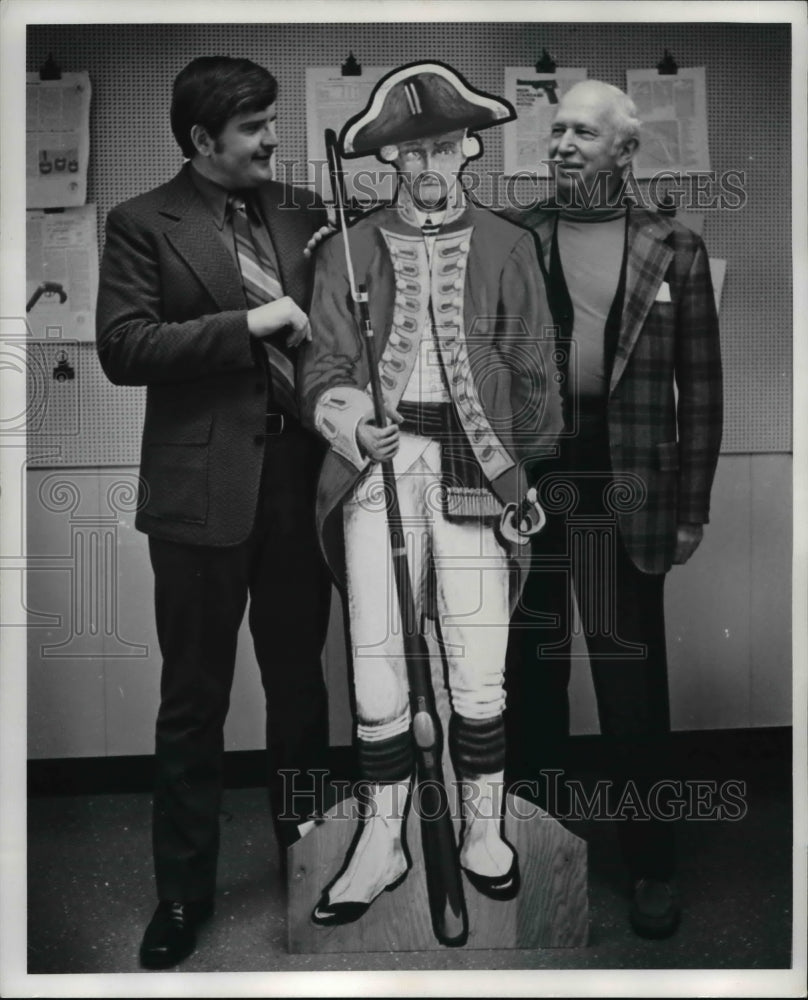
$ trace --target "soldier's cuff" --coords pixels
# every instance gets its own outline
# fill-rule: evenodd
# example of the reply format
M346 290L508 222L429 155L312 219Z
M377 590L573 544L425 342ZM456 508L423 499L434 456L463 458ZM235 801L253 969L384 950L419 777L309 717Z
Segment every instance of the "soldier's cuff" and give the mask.
M356 438L356 431L360 421L373 412L373 403L368 394L361 390L348 386L339 386L327 390L319 397L315 409L314 420L317 431L326 439L333 450L360 470L364 469L369 463L370 459L360 453Z

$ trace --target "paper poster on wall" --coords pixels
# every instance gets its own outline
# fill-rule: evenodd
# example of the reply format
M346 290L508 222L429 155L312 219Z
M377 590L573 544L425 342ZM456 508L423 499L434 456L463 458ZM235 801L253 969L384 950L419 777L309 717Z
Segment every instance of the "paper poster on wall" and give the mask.
M26 79L26 180L28 208L46 208L84 205L86 197L89 150L89 114L91 91L89 72L63 73L60 80L40 80L38 73L28 73Z
M587 78L587 70L583 68L559 68L553 73L537 73L533 67L505 67L504 96L516 108L517 120L504 125L504 171L507 176L523 173L545 178L549 176L549 170L544 162L548 156L550 129L560 97L576 83Z
M309 163L309 184L327 201L331 200L331 189L327 166L324 136L325 129L331 128L338 134L345 122L364 108L375 83L391 69L384 67L363 67L361 76L343 76L339 66L326 67L307 67L306 72L306 102L307 148ZM374 155L342 160L347 195L367 204L392 200L395 189L395 168L378 161Z
M640 146L633 162L634 175L641 179L650 178L664 170L681 173L710 170L706 106L706 73L704 67L680 68L676 74L662 75L655 69L626 70L627 92L636 105L643 124Z
M84 341L94 341L95 305L98 287L98 253L96 233L96 205L87 205L80 207L48 212L41 210L27 211L26 216L26 277L27 321L32 336L41 339L66 339Z

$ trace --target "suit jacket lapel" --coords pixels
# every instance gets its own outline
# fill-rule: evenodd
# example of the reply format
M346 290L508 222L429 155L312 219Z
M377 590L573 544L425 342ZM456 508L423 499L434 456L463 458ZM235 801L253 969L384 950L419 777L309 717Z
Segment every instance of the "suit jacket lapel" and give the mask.
M673 229L664 217L643 211L630 209L625 294L620 333L611 376L610 391L617 385L673 257L673 250L665 240Z
M520 224L528 226L534 233L537 241L542 269L546 273L557 212L550 210L546 210L540 207L536 216L528 215Z
M165 231L166 238L186 263L223 311L244 309L246 305L238 269L217 231L208 209L187 173L187 165L166 190L166 197L160 211L169 223Z

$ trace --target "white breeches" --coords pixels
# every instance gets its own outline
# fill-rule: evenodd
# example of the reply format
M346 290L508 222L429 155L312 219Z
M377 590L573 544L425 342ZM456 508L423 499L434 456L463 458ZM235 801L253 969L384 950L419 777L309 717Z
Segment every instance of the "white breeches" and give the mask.
M416 607L416 624L421 622L430 558L435 566L436 604L447 661L452 707L457 714L474 720L499 716L504 706L503 676L509 624L509 578L507 554L497 540L492 527L479 521L451 522L444 517L440 507L440 445L435 441L403 433L394 465ZM343 509L349 607L359 737L370 742L394 736L409 726L408 684L397 595L393 574L381 471L377 465L357 486Z

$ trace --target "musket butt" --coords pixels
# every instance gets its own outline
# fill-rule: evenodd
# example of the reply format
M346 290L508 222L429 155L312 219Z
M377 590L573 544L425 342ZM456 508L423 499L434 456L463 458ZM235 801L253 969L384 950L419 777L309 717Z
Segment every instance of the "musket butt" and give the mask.
M434 928L437 939L443 944L450 947L464 946L468 938L468 925L466 913L462 907L458 909L452 905L451 900L447 898L441 915Z

